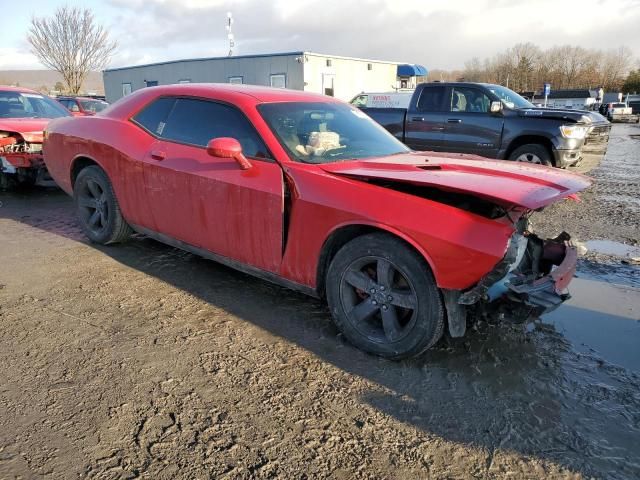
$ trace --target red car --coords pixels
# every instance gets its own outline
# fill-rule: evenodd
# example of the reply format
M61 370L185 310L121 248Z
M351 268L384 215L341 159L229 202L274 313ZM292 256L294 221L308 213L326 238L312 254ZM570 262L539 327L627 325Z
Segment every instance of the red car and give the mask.
M88 97L61 96L56 98L64 107L70 111L73 116L86 116L93 115L105 109L109 104L105 101Z
M337 326L352 343L369 352L392 358L416 356L437 342L447 325L452 336L464 335L467 315L491 303L549 310L562 303L576 267L576 253L566 234L544 241L528 230L528 217L536 210L572 195L590 185L586 177L551 168L458 154L412 152L359 110L334 98L291 90L234 85L186 84L141 89L95 116L56 120L50 124L43 149L51 176L74 198L81 226L92 241L104 244L124 241L134 231L266 279L327 300Z
M0 188L5 188L14 183L28 183L33 184L39 181L44 182L47 178L42 155L43 130L52 118L71 116L62 106L48 97L31 90L16 87L0 86Z

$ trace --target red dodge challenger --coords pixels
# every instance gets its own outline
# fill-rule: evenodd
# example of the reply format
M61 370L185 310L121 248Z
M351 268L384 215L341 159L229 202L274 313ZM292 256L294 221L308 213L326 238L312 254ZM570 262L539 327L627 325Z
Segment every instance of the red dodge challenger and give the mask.
M290 90L236 85L188 84L146 88L131 94L93 117L63 118L50 123L45 135L44 156L51 175L73 197L82 227L91 241L103 244L122 242L134 231L313 296L326 298L337 326L351 342L365 351L394 359L418 355L439 341L446 326L452 336L463 336L469 315L496 304L511 310L524 306L539 313L557 307L568 295L566 289L576 269L576 252L565 232L554 239L540 239L528 229L530 215L591 185L587 177L552 168L458 154L412 152L359 110L330 97Z

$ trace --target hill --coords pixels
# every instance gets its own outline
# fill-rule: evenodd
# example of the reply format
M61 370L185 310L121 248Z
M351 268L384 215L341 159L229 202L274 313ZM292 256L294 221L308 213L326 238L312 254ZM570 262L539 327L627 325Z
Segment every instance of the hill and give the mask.
M60 74L51 70L0 70L0 85L17 85L46 93L53 90L56 83L60 82L64 83ZM104 89L102 76L102 72L90 72L84 84L83 93L87 93L104 94Z

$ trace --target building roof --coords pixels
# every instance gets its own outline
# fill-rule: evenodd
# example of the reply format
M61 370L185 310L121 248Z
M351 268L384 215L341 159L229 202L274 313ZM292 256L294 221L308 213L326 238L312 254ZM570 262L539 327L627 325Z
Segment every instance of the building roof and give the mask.
M573 98L577 99L584 98L591 98L592 96L590 90L586 89L568 89L566 90L551 90L551 91L548 97L550 99L566 99Z
M325 57L339 59L345 59L378 63L382 63L398 65L402 62L397 62L360 58L326 54L304 51L294 51L292 52L280 52L264 54L239 55L235 56L202 57L198 58L181 59L145 64L122 67L107 69L102 72L109 72L164 65L186 62L198 62L216 60L248 59L255 58L275 57L286 56L306 56L304 55ZM418 66L424 69L426 74L424 67Z

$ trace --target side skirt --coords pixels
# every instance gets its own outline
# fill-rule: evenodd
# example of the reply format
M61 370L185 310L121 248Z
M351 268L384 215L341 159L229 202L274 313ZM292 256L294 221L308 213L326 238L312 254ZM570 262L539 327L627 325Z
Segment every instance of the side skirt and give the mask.
M196 247L171 237L134 224L129 225L138 233L142 234L160 242L186 251L221 264L247 274L270 282L289 289L294 290L315 298L320 298L317 292L314 288L291 281L271 272L260 269L214 253L204 249Z

